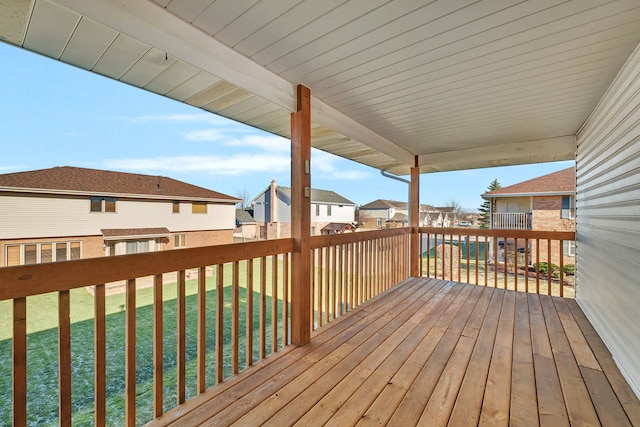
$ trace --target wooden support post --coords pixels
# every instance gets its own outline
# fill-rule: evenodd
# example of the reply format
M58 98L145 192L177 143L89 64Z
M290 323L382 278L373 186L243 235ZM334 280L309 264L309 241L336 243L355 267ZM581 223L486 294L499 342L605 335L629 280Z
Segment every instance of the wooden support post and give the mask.
M410 239L410 277L418 277L421 275L420 268L420 259L421 255L419 249L419 195L419 186L420 170L418 166L418 156L415 156L415 164L411 171L410 198L410 226L411 230Z
M310 90L305 86L297 85L297 111L291 115L291 233L294 243L294 247L291 260L291 342L295 345L301 346L307 344L310 340L311 325L310 318L310 244L310 193L311 189L310 158L311 135L310 130Z

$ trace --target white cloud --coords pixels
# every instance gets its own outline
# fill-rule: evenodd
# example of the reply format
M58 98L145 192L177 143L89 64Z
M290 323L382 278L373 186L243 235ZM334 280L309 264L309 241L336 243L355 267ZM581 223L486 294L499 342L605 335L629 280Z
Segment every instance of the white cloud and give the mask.
M290 157L286 156L263 154L238 154L227 156L182 156L147 158L109 159L105 161L105 167L112 169L151 172L163 171L174 172L205 172L211 175L221 175L230 176L247 174L259 172L286 172L290 167Z
M349 180L359 180L369 177L368 173L357 169L355 164L328 153L314 149L312 152L312 162L311 160L312 176L314 177L326 179Z
M205 130L192 131L183 133L184 139L191 141L218 141L224 138L224 134L220 130L216 129L209 129Z
M225 145L230 146L245 147L254 147L259 148L265 151L290 151L290 141L279 136L273 135L260 135L252 134L242 137L244 138L233 138L225 142Z

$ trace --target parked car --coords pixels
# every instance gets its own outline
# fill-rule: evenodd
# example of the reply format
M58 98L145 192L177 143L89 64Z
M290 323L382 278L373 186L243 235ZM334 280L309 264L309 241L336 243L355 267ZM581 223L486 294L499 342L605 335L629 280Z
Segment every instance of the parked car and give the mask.
M458 221L458 226L463 227L470 227L472 225L470 221L460 221L459 223Z

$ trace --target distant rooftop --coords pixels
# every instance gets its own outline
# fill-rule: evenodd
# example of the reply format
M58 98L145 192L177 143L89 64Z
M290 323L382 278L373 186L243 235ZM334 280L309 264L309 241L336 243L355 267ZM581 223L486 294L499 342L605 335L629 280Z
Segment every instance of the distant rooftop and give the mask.
M570 194L575 193L575 167L569 168L518 183L489 192L482 195L483 198L514 196L534 195L538 193L549 194Z
M311 203L323 203L343 205L355 205L355 203L347 199L334 191L317 189L311 188ZM284 194L291 199L291 188L287 187L277 186L277 190Z
M0 190L12 191L64 194L77 194L114 196L119 195L142 197L147 196L163 199L193 199L228 202L238 202L237 198L201 187L166 177L101 170L64 166L46 169L5 174L0 174Z

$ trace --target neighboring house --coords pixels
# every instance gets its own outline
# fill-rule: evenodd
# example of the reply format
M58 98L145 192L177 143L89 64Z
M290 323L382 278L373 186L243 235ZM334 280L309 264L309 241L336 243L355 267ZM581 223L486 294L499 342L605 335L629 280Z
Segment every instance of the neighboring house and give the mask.
M0 175L0 266L43 263L75 259L155 251L177 248L232 243L236 198L200 187L164 177L71 167L55 167L48 169L5 174Z
M575 231L575 168L571 167L563 170L505 187L483 194L483 198L491 202L490 228L495 229L549 231ZM565 263L575 263L575 241L565 241L563 250ZM547 250L545 241L541 241L540 250L543 254ZM551 262L559 264L559 258L555 257ZM531 249L535 251L535 241Z
M235 229L233 235L234 239L238 239L240 241L252 240L256 240L258 235L258 226L256 221L248 210L244 209L236 209L236 214Z
M291 188L278 186L274 179L269 186L252 200L253 216L259 225L259 239L273 239L291 237L290 227L291 223ZM311 235L318 235L323 234L322 230L325 229L324 234L347 231L348 227L342 227L338 225L353 224L355 220L355 203L332 191L315 189L311 189ZM326 228L329 224L337 224L331 227Z
M407 202L403 202L391 200L379 199L359 207L359 223L362 229L378 229L385 228L406 227L409 223ZM445 207L438 208L425 204L421 204L419 208L420 217L419 226L442 227L448 227L452 225L451 213L453 208Z

